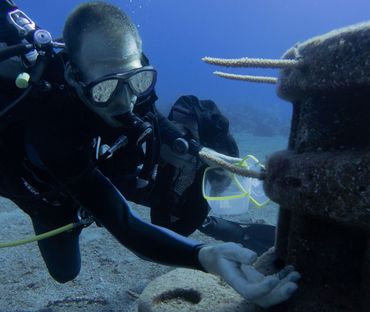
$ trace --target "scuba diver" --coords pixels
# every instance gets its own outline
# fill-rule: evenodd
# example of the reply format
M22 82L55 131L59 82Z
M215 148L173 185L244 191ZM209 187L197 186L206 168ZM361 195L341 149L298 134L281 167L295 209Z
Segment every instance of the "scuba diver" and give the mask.
M245 298L263 307L277 304L288 299L297 288L298 272L290 269L281 271L279 275L264 276L252 267L257 253L231 242L207 246L179 234L188 235L201 225L208 212L207 202L203 199L198 181L206 164L193 156L201 146L187 133L156 110L154 104L157 99L155 93L156 71L142 52L142 41L135 26L127 15L117 7L104 2L93 2L80 5L68 16L63 33L64 45L52 40L48 32L40 28L10 0L0 0L0 39L3 49L0 53L0 96L1 100L0 115L0 194L10 199L30 216L36 234L44 233L69 223L83 221L90 223L91 219L108 230L120 243L143 259L163 264L201 270L218 275ZM60 283L68 282L79 274L81 264L79 245L79 234L84 227L80 226L69 231L37 242L50 275ZM127 200L151 207L153 224L143 221L132 212ZM167 210L174 211L181 206L180 210L197 209L201 211L194 220L191 213L168 215ZM172 187L174 180L179 181L176 190ZM176 196L168 197L172 189ZM186 173L181 175L175 167ZM53 48L63 48L57 53ZM190 175L191 181L185 181Z

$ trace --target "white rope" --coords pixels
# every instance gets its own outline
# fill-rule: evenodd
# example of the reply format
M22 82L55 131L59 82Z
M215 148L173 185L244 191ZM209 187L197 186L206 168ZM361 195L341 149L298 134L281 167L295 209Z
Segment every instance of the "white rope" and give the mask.
M237 158L232 158L228 159L222 156L226 155L219 156L220 154L208 148L202 148L199 153L199 157L203 159L208 165L213 166L220 167L233 173L241 176L259 179L260 180L264 180L265 176L264 172L259 172L247 169L247 168L239 166L239 165L228 162L229 160L234 162L234 160L240 160Z

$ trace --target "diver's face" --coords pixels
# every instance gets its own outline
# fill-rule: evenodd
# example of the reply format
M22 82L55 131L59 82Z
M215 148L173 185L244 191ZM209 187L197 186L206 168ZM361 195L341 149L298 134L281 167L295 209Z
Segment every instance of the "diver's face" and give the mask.
M77 92L79 96L88 107L104 119L110 126L121 126L120 122L114 117L132 111L137 98L127 84L122 84L115 87L114 95L101 105L87 96L86 90L82 85L86 86L108 75L127 72L142 67L141 60L141 52L137 46L135 39L132 35L123 35L120 41L110 42L110 38L100 33L96 32L85 35L82 39L77 65L79 73L79 79L82 86L77 88ZM111 87L107 82L107 90Z

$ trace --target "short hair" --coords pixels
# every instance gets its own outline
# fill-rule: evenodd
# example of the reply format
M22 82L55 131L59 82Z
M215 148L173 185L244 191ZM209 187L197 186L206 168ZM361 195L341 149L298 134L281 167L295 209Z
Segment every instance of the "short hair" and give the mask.
M121 40L123 31L133 36L134 39L140 52L142 51L142 42L140 36L136 27L128 15L119 8L115 6L102 1L96 1L94 2L87 2L76 7L68 17L65 23L63 33L63 37L66 47L67 52L72 62L76 61L78 53L81 47L81 39L84 34L97 30L103 32L107 41L108 42L113 45Z

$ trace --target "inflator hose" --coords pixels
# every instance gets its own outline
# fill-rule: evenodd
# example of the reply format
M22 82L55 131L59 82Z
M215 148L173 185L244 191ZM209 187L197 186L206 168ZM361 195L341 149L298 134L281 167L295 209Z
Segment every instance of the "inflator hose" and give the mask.
M27 53L28 52L33 49L33 45L31 44L17 44L0 50L0 62L4 61L10 58L18 55L22 55Z
M43 74L45 67L47 59L46 56L41 56L41 54L38 58L36 65L34 67L31 72L31 83L19 97L9 104L1 111L0 112L0 120L1 122L1 118L5 115L13 108L23 101L28 95L31 91L34 85L38 84Z

